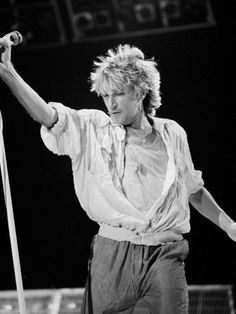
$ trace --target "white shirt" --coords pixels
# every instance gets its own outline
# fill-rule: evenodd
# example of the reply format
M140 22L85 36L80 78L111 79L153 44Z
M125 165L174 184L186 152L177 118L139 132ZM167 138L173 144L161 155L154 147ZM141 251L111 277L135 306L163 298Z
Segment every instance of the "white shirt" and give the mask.
M162 194L163 187L165 181L168 158L164 143L159 133L156 132L156 137L153 143L149 144L144 144L138 145L134 143L126 143L125 148L125 160L124 173L122 181L122 185L125 195L135 207L144 213L147 213L148 211Z
M135 207L124 194L122 186L122 180L124 173L125 143L125 128L121 125L115 125L103 111L87 109L75 110L58 103L50 103L58 111L59 119L56 125L50 130L42 125L41 132L42 139L49 150L58 155L67 155L71 158L75 191L81 205L89 217L100 225L99 234L119 240L128 240L134 243L151 245L159 243L158 234L174 234L179 235L190 231L190 215L188 199L189 195L198 191L204 184L201 176L201 172L194 169L185 132L183 128L174 121L166 119L153 118L154 126L161 136L164 144L168 159L164 183L161 194L150 208L144 212Z

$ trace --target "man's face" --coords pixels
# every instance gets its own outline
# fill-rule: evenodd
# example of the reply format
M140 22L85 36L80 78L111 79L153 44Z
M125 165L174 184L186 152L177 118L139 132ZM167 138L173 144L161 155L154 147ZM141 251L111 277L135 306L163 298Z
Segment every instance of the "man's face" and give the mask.
M111 118L114 123L121 124L125 126L129 125L136 120L137 117L140 113L140 100L136 93L133 89L129 88L125 88L121 91L123 92L110 91L106 94L102 95L104 102Z

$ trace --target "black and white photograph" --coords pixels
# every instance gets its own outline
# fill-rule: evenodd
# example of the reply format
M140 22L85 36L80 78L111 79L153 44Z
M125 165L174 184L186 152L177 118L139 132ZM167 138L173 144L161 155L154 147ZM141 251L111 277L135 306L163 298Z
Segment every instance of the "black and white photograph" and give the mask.
M236 222L235 199L236 178L235 85L235 4L205 0L3 0L0 5L0 163L1 168L0 199L0 314L236 314Z

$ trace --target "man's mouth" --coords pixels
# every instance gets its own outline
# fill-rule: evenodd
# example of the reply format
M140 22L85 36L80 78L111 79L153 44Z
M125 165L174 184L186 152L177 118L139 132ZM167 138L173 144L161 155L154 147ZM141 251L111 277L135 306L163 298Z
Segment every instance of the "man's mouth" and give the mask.
M116 111L114 112L109 113L112 115L115 115L121 113L121 111Z

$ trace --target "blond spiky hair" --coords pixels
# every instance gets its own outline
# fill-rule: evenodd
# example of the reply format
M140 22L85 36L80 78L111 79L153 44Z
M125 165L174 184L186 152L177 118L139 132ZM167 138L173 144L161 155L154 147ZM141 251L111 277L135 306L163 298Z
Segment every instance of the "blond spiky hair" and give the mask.
M90 76L91 86L91 91L95 92L99 95L106 94L108 90L121 91L127 86L133 88L138 94L146 96L144 100L144 107L145 113L154 116L157 109L161 106L160 87L160 74L157 68L157 64L154 60L154 58L150 59L145 59L143 52L139 49L137 47L126 44L127 45L120 45L114 50L110 49L105 56L98 57L98 61L94 61L94 72L92 72Z

